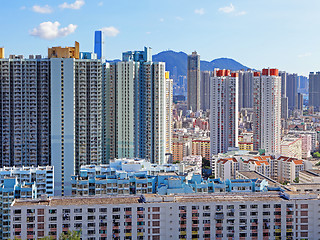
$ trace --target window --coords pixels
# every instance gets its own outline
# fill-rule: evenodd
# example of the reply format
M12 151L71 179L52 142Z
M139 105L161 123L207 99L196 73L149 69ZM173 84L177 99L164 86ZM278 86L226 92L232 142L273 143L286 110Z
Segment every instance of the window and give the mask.
M74 226L74 228L82 228L82 223L75 223Z
M88 213L94 213L95 212L95 208L88 208Z
M39 215L44 215L44 209L37 209L38 216Z
M14 209L14 214L21 214L21 209L16 209L15 211Z
M70 209L63 209L63 211L61 212L65 213L63 214L70 213Z
M154 226L160 226L160 221L153 221L152 224L152 226L156 227Z
M57 209L49 209L49 214L56 214L57 213Z
M99 212L104 213L105 213L107 212L107 208L101 208L100 207Z
M44 225L45 224L42 223L38 224L38 229L44 229Z
M152 211L155 212L160 212L160 207L152 207Z
M76 208L78 209L74 209L74 213L82 213L82 209L80 208Z
M160 214L152 214L152 218L155 219L160 219Z
M301 211L301 216L308 216L308 211Z

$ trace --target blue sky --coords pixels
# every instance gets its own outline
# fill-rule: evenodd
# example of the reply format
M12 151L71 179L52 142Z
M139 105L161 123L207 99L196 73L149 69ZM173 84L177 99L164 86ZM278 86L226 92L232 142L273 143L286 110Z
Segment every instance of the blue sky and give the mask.
M94 30L105 29L105 56L109 59L120 58L123 51L132 50L142 50L144 46L152 46L154 54L167 49L189 53L196 50L204 61L222 57L232 58L247 66L258 69L265 67L276 67L280 69L305 75L312 71L320 71L320 34L319 30L320 20L320 0L235 0L231 1L219 0L164 0L160 1L146 0L133 1L133 0L14 0L2 2L1 17L0 45L5 47L6 55L13 54L37 54L46 55L48 46L72 46L75 40L80 42L81 51L92 51Z

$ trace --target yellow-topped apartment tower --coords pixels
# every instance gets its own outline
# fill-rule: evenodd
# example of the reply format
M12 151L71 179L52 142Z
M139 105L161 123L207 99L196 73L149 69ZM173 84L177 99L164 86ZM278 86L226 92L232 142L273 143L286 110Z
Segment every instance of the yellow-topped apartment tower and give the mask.
M48 48L48 58L72 58L79 59L79 42L75 41L75 47L67 47L63 48L59 46L60 47L56 47ZM0 55L1 57L1 53Z

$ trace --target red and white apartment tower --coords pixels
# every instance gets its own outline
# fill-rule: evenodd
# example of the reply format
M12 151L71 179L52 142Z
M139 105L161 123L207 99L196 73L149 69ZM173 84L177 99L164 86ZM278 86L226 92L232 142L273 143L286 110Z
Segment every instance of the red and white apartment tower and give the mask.
M211 93L210 100L210 130L211 142L210 151L211 156L216 154L221 153L227 152L229 147L238 147L238 73L230 72L230 70L216 70L214 73L214 77L211 78L210 89Z
M261 75L259 71L254 73L254 101L253 132L253 144L254 150L264 149L267 154L276 154L280 153L281 129L281 78L279 75L278 69L263 69Z

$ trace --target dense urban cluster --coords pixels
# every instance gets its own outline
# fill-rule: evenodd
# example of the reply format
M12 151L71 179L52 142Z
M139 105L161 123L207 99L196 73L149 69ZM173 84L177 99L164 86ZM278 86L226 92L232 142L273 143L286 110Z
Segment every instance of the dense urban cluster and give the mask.
M75 231L80 233L81 239L98 240L115 239L316 239L320 234L319 226L320 162L319 146L320 138L320 72L310 73L309 78L271 68L256 70L249 69L200 71L200 55L194 51L187 59L187 76L177 75L177 71L166 72L166 63L153 61L150 47L145 47L143 51L127 51L122 54L122 61L108 61L103 59L103 32L95 31L94 52L82 52L77 41L74 47L48 47L48 56L31 55L27 58L21 55L11 55L5 58L4 47L0 49L0 239L39 239L46 238L59 239L60 235Z

